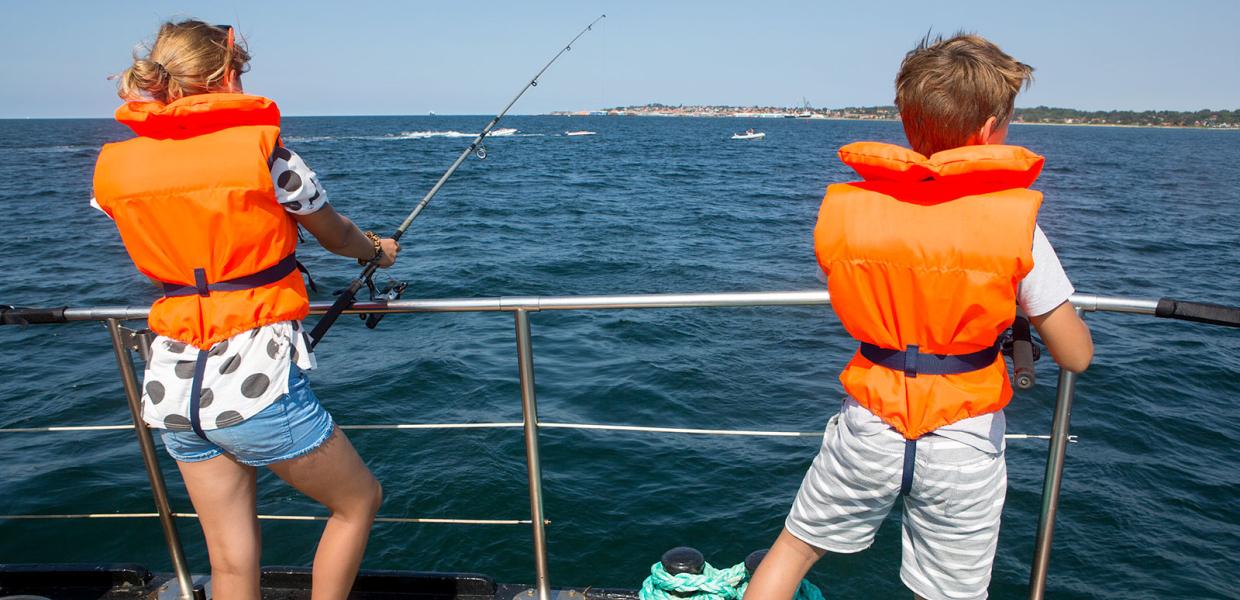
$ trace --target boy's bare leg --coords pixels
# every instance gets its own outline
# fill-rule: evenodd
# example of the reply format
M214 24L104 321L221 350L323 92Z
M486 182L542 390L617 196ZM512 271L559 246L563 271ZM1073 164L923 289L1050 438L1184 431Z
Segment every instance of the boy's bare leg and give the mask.
M211 584L214 597L241 600L256 600L260 599L259 570L261 547L261 532L256 516L256 472L254 468L236 462L229 455L223 455L199 462L177 462L202 528L208 549L212 577Z
M308 455L271 465L270 469L295 488L326 506L331 512L314 558L312 576L312 600L342 600L348 596L360 566L374 518L378 510L382 495L381 487L342 431L337 427L328 441Z
M743 600L791 600L808 570L825 554L825 550L812 546L797 538L784 529L753 575L747 588Z

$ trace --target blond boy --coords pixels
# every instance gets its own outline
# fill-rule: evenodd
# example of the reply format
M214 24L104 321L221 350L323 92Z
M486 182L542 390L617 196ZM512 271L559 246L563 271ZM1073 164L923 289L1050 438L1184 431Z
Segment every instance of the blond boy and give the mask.
M1013 394L997 340L1022 307L1060 367L1082 372L1092 359L1091 335L1067 299L1074 291L1036 219L1042 196L1029 188L1040 172L1043 158L1022 148L1003 145L1018 91L1029 82L1032 70L980 36L958 35L949 39L927 39L906 55L896 80L897 104L912 149L866 141L841 148L840 156L864 181L829 186L815 230L815 253L827 277L833 308L860 347L840 377L847 395L840 412L829 421L821 449L806 475L782 531L749 585L745 600L786 600L813 564L827 552L852 553L866 549L897 498L903 497L901 579L916 597L932 600L986 599L1006 488L1003 410Z

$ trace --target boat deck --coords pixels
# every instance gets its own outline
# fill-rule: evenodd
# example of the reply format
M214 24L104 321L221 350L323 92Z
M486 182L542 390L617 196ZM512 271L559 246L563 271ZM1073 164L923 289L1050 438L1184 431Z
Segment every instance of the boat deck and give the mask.
M0 565L0 598L19 596L26 600L161 600L178 598L176 578L170 573L156 574L137 564L67 565L32 564ZM528 585L498 584L489 576L470 573L445 573L383 570L362 570L350 595L350 600L519 600L536 598L536 590ZM302 567L264 567L260 581L263 600L306 600L310 599L311 569ZM587 588L552 590L557 600L636 600L636 590ZM194 575L195 584L209 584L208 578Z

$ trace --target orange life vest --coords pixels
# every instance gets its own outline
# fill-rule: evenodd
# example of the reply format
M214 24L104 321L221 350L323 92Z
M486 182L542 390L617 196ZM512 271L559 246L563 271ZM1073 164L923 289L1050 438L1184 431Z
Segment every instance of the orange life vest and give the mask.
M278 143L280 114L273 100L240 94L200 94L165 104L154 102L129 102L116 110L116 119L130 127L139 137L103 147L96 166L93 189L98 204L114 219L126 249L140 272L164 283L167 295L153 303L148 326L157 333L203 349L243 331L279 321L301 319L308 315L308 297L300 273L291 267L297 239L296 224L277 202L267 161ZM246 283L264 279L270 280L253 287ZM189 293L171 292L188 287Z
M912 354L965 355L989 349L1014 320L1018 284L1033 267L1032 241L1042 194L1027 189L1039 175L1044 159L1022 147L995 145L966 146L937 153L928 158L900 146L862 141L841 148L839 157L865 180L828 186L814 233L816 257L827 275L832 306L848 332L861 343ZM877 365L857 351L839 378L848 394L911 440L959 420L1003 409L1013 392L1003 359L998 355L976 370L941 375L917 374Z

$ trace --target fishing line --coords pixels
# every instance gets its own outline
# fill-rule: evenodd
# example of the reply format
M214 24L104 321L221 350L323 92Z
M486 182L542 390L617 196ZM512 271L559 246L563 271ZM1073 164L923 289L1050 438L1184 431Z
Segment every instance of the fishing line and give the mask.
M439 190L471 154L475 154L481 159L485 159L487 150L481 143L507 112L523 95L529 88L537 86L539 77L566 52L572 49L572 45L607 15L603 14L594 20L543 66L508 104L493 118L473 141L458 157L390 237L397 242ZM405 284L390 282L382 292L375 289L373 275L378 267L378 255L367 263L361 274L350 283L349 287L339 293L338 298L318 322L310 334L310 349L314 348L343 311L356 302L356 296L363 285L368 286L373 299L388 300L398 299L405 288ZM363 315L368 327L374 328L382 317L382 312L370 315Z

